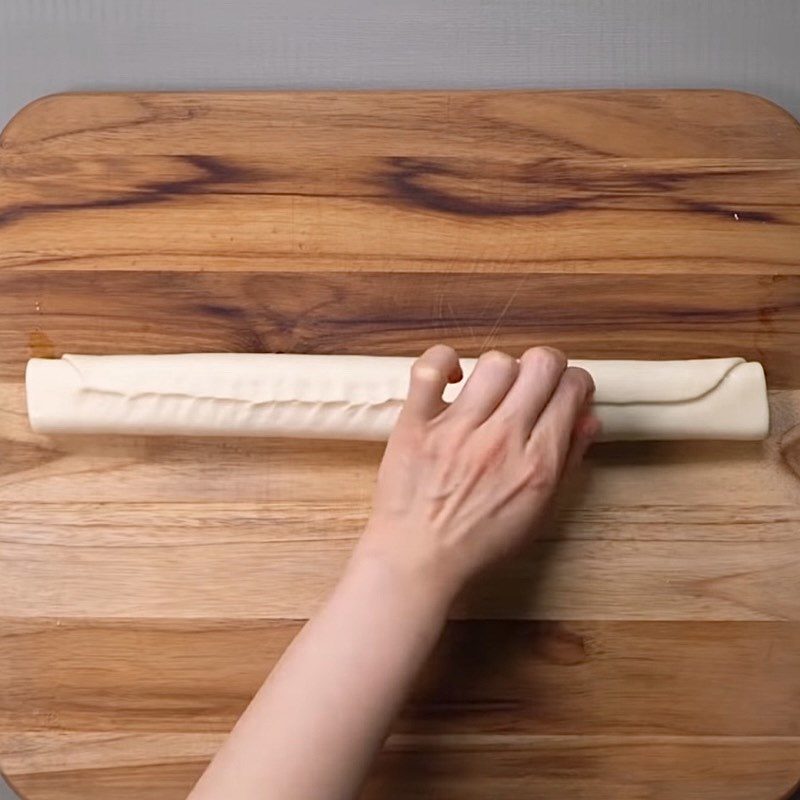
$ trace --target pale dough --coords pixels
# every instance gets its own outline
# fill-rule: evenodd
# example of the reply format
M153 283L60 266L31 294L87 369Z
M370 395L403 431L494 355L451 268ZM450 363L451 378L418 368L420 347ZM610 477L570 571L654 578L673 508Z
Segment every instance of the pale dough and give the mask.
M87 356L66 355L59 359L31 359L26 372L28 415L34 431L52 434L95 433L230 436L268 436L386 440L407 394L411 358L396 357L268 354L184 354L176 355ZM765 378L760 363L731 358L673 361L570 361L590 371L596 383L594 411L602 422L604 440L658 439L762 439L768 434L769 418ZM444 399L450 401L459 393L462 383L447 388ZM476 364L474 359L461 359L466 377Z

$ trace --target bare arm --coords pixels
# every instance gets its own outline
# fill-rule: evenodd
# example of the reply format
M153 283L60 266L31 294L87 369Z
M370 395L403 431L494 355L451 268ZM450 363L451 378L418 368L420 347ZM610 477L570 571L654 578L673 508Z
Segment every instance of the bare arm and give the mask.
M562 353L537 347L516 360L497 352L484 355L456 401L448 406L441 398L446 383L461 379L456 352L441 345L430 349L415 363L409 396L381 464L372 516L345 573L324 607L302 630L276 666L193 791L189 800L343 800L354 797L416 674L440 635L450 604L465 582L484 566L506 555L533 533L567 464L581 459L598 425L587 413L593 387L587 372L567 367Z

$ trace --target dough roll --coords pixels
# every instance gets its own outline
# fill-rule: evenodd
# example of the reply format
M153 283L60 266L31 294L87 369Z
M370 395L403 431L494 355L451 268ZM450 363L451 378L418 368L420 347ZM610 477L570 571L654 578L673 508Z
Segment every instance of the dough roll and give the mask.
M29 420L34 431L51 434L120 434L290 437L386 440L406 397L412 358L333 355L252 354L185 354L177 355L64 356L59 359L33 359L28 362L26 381ZM679 439L762 439L768 434L769 416L764 372L760 364L735 357L679 361L570 361L590 371L595 381L594 413L602 420L604 440ZM476 359L461 359L466 377L474 368ZM462 383L447 388L445 400L456 398Z

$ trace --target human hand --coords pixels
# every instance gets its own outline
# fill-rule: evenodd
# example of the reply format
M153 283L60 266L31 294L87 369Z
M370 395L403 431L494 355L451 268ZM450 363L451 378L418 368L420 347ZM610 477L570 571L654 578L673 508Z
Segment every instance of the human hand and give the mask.
M441 399L446 384L462 378L457 356L451 348L440 345L427 351L414 365L409 395L388 444L379 473L373 513L348 570L325 603L290 645L191 795L193 800L204 798L253 798L265 796L287 798L354 797L418 670L442 631L449 605L465 581L484 565L508 553L533 531L568 464L580 460L598 424L588 412L593 383L586 371L567 367L562 353L542 347L527 351L519 361L497 352L484 354L456 400L450 406Z
M580 461L599 428L599 421L590 415L589 406L594 387L591 375L579 368L569 367L562 352L541 346L529 350L518 360L494 350L483 355L456 400L450 405L441 398L446 384L460 381L462 376L456 352L448 346L438 345L429 349L414 363L408 398L387 446L379 472L372 515L356 552L356 559L375 557L395 570L413 574L419 588L434 588L450 601L468 579L486 565L510 553L535 531L566 469Z

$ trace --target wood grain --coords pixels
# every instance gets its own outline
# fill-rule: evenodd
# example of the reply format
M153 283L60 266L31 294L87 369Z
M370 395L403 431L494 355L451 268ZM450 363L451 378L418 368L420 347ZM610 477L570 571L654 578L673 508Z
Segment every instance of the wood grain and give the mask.
M557 736L531 737L439 736L390 739L364 792L364 800L383 800L388 797L410 797L430 800L484 800L489 785L496 800L516 800L521 797L558 797L566 784L577 800L595 800L598 796L632 800L684 800L698 796L710 800L790 800L800 748L799 738L659 737ZM154 787L165 800L182 800L221 741L220 734L161 734L157 735L79 734L67 739L56 734L15 737L11 746L0 740L13 764L31 764L31 771L12 771L13 784L26 796L52 800L84 800L85 795L139 800L143 787Z
M414 735L499 734L800 736L796 700L800 685L800 624L793 622L649 622L575 621L556 623L514 620L452 621L398 724L398 731ZM182 620L8 619L4 621L3 646L17 651L4 697L0 697L0 724L9 730L142 733L193 730L223 732L229 729L302 623L284 620ZM48 673L47 664L59 663L57 683Z
M735 91L648 91L540 92L512 91L382 92L158 93L74 94L43 97L23 109L2 132L0 145L17 153L95 155L103 152L139 155L196 154L202 155L305 152L335 155L353 152L421 156L428 155L503 156L508 158L611 156L630 158L797 158L800 154L796 120L767 99Z
M265 523L250 531L233 533L227 525L183 531L177 542L171 530L152 529L139 540L113 529L73 529L66 537L46 529L20 542L18 536L6 539L0 560L5 578L0 596L4 613L22 618L46 616L125 618L135 613L148 618L177 617L197 619L260 617L302 619L312 614L332 588L351 551L360 520L353 520L350 536L327 536L324 519L310 511L308 532L296 524L281 525L280 508L272 508ZM720 620L781 619L800 621L800 598L795 590L800 561L797 538L775 541L755 541L585 540L551 541L521 555L477 583L453 612L458 617L541 619L697 619ZM217 572L226 576L225 583L216 578Z
M796 272L793 266L798 244L800 160L743 159L734 163L708 159L639 160L542 158L523 162L474 158L385 156L374 158L302 156L291 157L109 156L82 159L26 157L10 159L0 179L0 220L6 244L0 266L18 269L244 270L285 269L287 264L309 270L430 270L444 267L449 272L573 272L746 273ZM164 208L169 208L171 226L159 224Z
M98 272L81 271L36 273L0 271L0 287L7 309L0 324L0 379L22 380L26 361L32 351L44 354L226 351L338 352L408 355L417 353L433 339L449 342L464 355L476 355L489 347L501 347L514 354L543 341L562 348L576 358L678 358L719 357L734 353L763 362L772 388L800 388L800 360L796 359L797 331L800 326L800 275L688 275L460 274L268 272L264 273ZM564 296L570 296L571 306L564 308Z
M363 794L367 798L580 798L742 800L787 798L800 775L800 366L800 128L768 101L734 92L635 92L460 92L59 95L37 101L18 115L0 136L0 753L0 766L26 798L182 798L264 675L335 581L365 521L381 447L374 444L122 437L41 437L27 428L23 380L26 359L72 352L282 351L414 354L434 341L448 341L468 356L496 346L517 354L534 342L562 346L574 357L690 358L738 354L764 362L770 387L771 435L765 443L651 443L599 446L567 489L540 545L469 587Z

